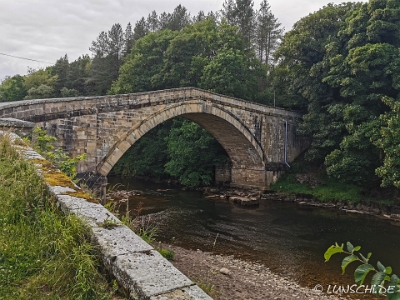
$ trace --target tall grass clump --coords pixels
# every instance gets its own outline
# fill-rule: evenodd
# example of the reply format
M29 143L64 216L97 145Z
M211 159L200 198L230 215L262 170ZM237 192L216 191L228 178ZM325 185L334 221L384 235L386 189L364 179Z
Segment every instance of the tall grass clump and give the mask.
M99 262L95 254L95 249L87 239L85 225L75 215L64 215L59 213L52 200L42 179L36 175L33 164L20 158L18 153L12 148L9 137L0 135L0 299L111 299L115 289L109 286L106 279L99 270Z

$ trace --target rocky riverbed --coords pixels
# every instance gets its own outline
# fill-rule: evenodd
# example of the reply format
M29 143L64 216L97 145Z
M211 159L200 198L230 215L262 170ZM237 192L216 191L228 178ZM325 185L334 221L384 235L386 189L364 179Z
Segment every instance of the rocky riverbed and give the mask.
M173 250L176 254L172 264L211 295L215 300L229 300L233 299L238 300L242 299L244 300L257 299L264 300L268 299L291 300L296 299L321 300L350 299L344 297L315 292L314 290L300 286L294 282L273 273L265 266L261 264L248 262L229 256L214 255L210 253L197 250L189 250L174 246L162 245L162 247Z

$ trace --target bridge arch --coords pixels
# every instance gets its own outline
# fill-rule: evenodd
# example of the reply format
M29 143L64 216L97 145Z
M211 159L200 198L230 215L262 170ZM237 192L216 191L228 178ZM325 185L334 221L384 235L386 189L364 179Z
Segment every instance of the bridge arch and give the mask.
M221 145L225 150L230 158L232 163L232 184L239 186L243 185L250 186L263 186L265 183L265 167L266 161L264 156L264 152L260 144L246 126L236 117L232 113L217 105L212 105L204 101L198 100L192 100L165 106L165 107L152 114L138 124L136 124L129 130L113 145L108 153L98 165L96 169L99 174L106 177L113 167L126 151L147 132L169 119L180 116L184 117L197 123L210 133Z

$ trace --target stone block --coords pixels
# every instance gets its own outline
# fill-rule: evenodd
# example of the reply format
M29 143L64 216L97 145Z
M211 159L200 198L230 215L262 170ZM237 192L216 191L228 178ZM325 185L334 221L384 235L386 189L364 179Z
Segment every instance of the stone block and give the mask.
M101 205L99 204L90 202L83 198L80 198L67 195L58 195L58 201L62 210L65 212L73 213L84 219L90 226L95 227L101 226L107 222L112 222L116 224L120 224L119 218L117 218Z
M131 296L136 297L138 296L143 298L163 294L177 289L191 286L193 283L155 250L151 250L127 255L121 255L116 257L112 267L115 275L118 278L128 286L130 291L136 291L137 294L131 292Z

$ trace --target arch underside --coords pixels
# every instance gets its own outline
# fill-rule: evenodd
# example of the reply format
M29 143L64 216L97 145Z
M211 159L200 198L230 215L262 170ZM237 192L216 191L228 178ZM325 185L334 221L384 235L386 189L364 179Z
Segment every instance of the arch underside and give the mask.
M132 129L127 132L111 149L109 153L98 166L96 171L105 177L122 155L138 140L146 133L153 128L169 119L179 116L186 118L197 123L210 133L221 145L224 148L230 159L232 164L232 176L231 181L233 185L242 186L254 186L260 187L265 185L265 164L263 150L250 131L235 116L221 108L204 104L204 102L196 101L196 103L186 102L166 108L153 114L138 124L133 124Z

